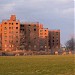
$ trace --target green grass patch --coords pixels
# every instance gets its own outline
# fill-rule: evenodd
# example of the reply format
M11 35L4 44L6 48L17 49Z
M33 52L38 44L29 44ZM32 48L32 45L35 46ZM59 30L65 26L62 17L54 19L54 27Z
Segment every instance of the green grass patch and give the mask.
M74 60L75 61L74 55L40 55L42 56L39 55L37 56L4 56L2 57L1 55L0 60L0 75L75 75L74 72L75 64Z

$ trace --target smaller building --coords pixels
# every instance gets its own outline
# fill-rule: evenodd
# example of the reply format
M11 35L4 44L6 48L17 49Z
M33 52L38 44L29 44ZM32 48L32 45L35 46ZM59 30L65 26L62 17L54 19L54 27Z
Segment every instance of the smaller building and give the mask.
M48 28L40 28L39 31L39 50L42 51L48 52L49 45L48 42L49 38L48 37Z
M49 46L51 50L51 54L53 54L60 49L60 30L50 30L49 33Z

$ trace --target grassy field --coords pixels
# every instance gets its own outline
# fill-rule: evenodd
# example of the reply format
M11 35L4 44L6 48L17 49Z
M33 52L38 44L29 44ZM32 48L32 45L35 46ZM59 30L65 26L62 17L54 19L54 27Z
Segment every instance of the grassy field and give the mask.
M74 72L75 64L74 59L75 61L74 55L52 55L54 56L50 55L45 56L47 55L42 55L40 56L4 56L2 57L1 55L0 60L0 75L75 75Z

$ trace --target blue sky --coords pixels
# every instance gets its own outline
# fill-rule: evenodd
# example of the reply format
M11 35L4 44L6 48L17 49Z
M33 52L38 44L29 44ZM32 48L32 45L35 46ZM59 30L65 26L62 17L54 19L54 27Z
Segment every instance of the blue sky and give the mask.
M60 29L61 33L61 44L65 44L65 42L71 38L74 34L74 8L75 10L74 5L74 0L0 0L0 22L4 19L9 19L9 18L11 14L15 14L17 16L17 20L18 19L22 22L39 22L43 24L45 28L54 29Z

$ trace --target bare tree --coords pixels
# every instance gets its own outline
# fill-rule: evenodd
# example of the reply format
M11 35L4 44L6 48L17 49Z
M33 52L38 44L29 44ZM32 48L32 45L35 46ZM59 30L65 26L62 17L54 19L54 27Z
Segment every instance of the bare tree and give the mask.
M67 49L71 49L69 50L74 51L75 47L75 39L73 38L71 38L71 39L67 41L65 45Z

